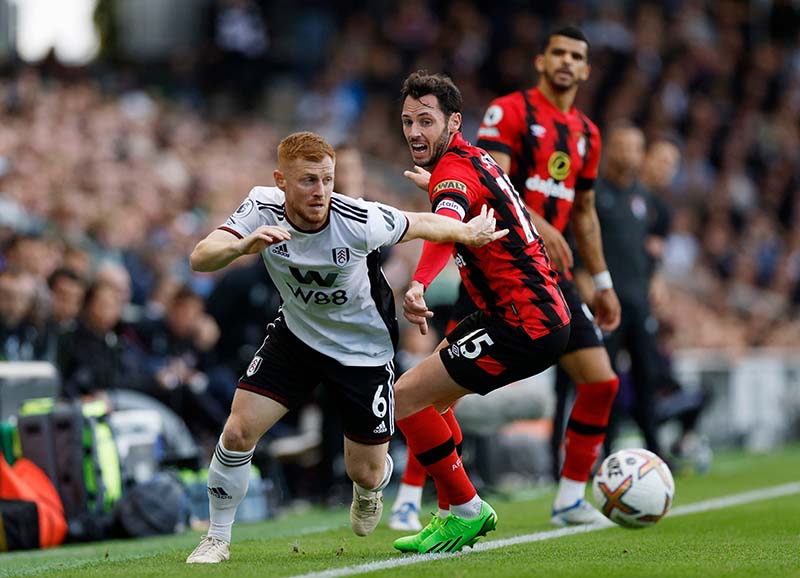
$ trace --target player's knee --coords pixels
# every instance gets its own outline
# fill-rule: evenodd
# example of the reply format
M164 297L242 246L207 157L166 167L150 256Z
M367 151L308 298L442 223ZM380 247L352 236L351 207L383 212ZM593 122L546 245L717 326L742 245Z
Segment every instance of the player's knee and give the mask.
M411 403L410 390L407 386L408 382L401 377L394 385L395 403L395 413L396 419L402 419L411 415L413 404Z
M254 429L250 427L242 420L231 416L228 420L225 426L222 439L224 447L231 451L248 451L254 447L258 440L255 433Z
M375 464L365 460L358 463L347 463L346 466L347 473L351 480L361 487L367 489L371 489L376 487L381 483L384 474L385 460Z

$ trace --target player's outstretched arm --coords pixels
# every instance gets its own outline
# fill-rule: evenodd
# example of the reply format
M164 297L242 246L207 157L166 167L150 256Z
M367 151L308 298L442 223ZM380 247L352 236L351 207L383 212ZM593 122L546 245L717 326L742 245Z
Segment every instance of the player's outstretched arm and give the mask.
M496 231L496 220L493 209L488 209L484 204L480 214L466 223L459 221L458 219L430 213L405 213L409 221L409 227L401 242L407 241L419 238L438 243L445 242L454 242L470 246L482 246L503 237L508 234L508 229Z
M239 238L225 230L219 229L213 231L204 239L197 244L190 257L191 266L194 271L203 272L215 271L226 266L240 256L259 253L272 244L288 240L292 237L288 231L280 227L272 226L261 226L244 238Z

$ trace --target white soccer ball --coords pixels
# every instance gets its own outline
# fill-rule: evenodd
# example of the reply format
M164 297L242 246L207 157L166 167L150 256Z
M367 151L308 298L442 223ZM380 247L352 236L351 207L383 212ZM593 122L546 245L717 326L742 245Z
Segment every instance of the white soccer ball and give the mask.
M653 525L667 514L674 499L675 487L673 477L666 463L654 453L643 449L625 449L611 454L603 461L594 478L592 486L595 503L605 516L617 524L629 528L641 528Z

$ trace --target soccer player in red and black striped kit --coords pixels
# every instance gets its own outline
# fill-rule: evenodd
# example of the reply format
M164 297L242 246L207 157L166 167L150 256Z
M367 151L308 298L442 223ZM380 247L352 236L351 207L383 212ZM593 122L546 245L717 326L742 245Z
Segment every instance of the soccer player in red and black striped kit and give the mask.
M471 145L461 137L461 93L448 77L417 72L408 77L403 86L402 126L417 170L412 179L429 192L433 212L463 221L487 205L493 210L499 227L508 230L507 236L478 250L458 244L426 243L413 281L403 300L405 317L426 332L428 318L432 316L425 303L423 291L454 255L463 283L479 310L462 321L440 344L436 352L407 372L396 382L395 391L397 424L406 437L411 453L433 478L437 488L440 511L420 533L395 540L395 547L401 551L428 552L457 551L495 528L497 516L489 504L481 500L467 476L456 449L457 439L451 422L440 414L459 398L470 393L486 394L507 384L537 374L558 361L570 336L570 313L540 238L521 200L504 171L485 151Z
M593 186L600 158L601 143L598 128L573 104L579 86L589 76L589 43L582 31L575 27L564 27L549 33L534 64L541 78L535 88L516 92L496 99L488 107L478 134L478 146L486 150L508 174L530 211L531 219L544 240L548 253L559 273L559 284L573 315L570 340L559 363L577 386L577 396L568 422L564 446L564 461L551 519L555 525L588 524L603 520L602 515L584 499L585 488L593 464L598 457L619 383L603 344L601 331L613 331L620 322L620 307L603 255L600 228L595 208ZM413 519L413 509L418 506L422 483L413 459L403 478L390 525L396 528ZM581 301L571 277L572 253L562 233L569 223L572 227L577 247L587 270L593 275L595 290L591 311ZM470 310L461 298L455 310Z

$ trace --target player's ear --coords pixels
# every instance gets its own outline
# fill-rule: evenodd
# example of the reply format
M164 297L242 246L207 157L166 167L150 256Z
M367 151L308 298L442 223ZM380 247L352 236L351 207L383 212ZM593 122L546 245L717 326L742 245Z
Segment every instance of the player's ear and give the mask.
M275 169L273 173L273 177L275 181L276 186L281 190L285 192L286 181L285 177L280 169Z
M579 80L584 81L588 79L590 75L591 71L591 65L587 63L585 67L584 68L583 72L580 76Z
M536 71L541 75L545 70L545 59L543 54L538 54L535 58L534 62Z
M455 112L450 115L448 122L448 132L453 133L459 131L462 125L462 114L459 112Z

